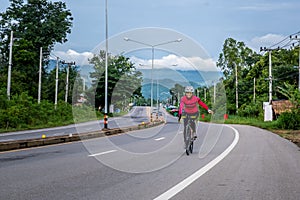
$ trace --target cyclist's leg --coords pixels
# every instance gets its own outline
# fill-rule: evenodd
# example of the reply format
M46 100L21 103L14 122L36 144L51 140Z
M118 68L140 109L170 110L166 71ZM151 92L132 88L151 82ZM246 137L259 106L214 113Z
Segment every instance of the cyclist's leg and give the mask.
M191 124L192 132L192 138L196 139L197 138L196 131L195 123L195 119L193 119Z
M184 121L184 133L183 131L184 135L183 133L184 141L185 150L187 147L187 142L186 137L187 139L186 135L187 137L186 133L187 135L186 125L187 127L188 116L186 116L183 121Z
M196 125L197 119L199 115L198 111L197 113L193 114L192 120L191 127L193 131L193 133L192 138L196 139L197 138L196 131Z

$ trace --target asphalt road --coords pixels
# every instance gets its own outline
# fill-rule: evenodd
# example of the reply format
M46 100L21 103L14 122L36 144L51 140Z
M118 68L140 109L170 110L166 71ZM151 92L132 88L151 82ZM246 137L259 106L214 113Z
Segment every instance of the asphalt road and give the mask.
M183 147L182 124L176 123L176 118L168 117L166 124L157 127L131 132L127 134L118 135L72 143L10 152L4 152L0 154L0 179L1 183L0 192L1 199L10 200L26 199L30 200L39 199L73 199L109 200L118 199L124 200L159 199L210 199L214 200L223 199L233 200L248 199L284 199L299 199L300 193L300 151L296 145L276 135L264 130L248 126L231 126L200 123L198 127L198 136L193 154L189 156L185 155Z
M99 121L94 121L83 123L79 123L66 126L33 130L20 131L16 132L2 133L0 135L0 142L17 140L28 139L41 138L44 133L47 137L52 136L56 136L73 134L78 133L83 133L101 130L104 126L103 120L97 120ZM128 114L121 117L117 117L109 118L109 128L115 128L126 127L136 125L140 123L149 121L149 114L146 112L149 112L149 108L145 107L134 107Z

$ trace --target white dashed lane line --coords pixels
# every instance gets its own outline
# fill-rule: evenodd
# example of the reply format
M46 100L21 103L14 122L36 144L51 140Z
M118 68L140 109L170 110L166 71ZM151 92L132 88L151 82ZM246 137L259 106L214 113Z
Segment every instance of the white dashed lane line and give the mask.
M107 154L112 153L118 151L116 150L108 150L110 151L106 151L94 154L88 155L88 157L93 157Z
M162 137L154 139L157 141L164 140L165 138L166 137Z

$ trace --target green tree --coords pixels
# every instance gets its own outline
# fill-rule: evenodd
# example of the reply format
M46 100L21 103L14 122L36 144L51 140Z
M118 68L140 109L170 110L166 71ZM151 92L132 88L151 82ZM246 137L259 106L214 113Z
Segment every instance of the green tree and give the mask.
M225 40L223 47L222 53L220 53L217 65L222 71L224 75L224 79L223 83L225 87L227 99L227 109L229 113L237 113L236 106L236 88L235 79L237 75L238 81L239 106L252 100L249 99L249 93L251 91L253 80L246 79L249 72L255 64L259 60L261 56L246 46L243 42L239 42L232 38L229 38ZM237 67L237 74L236 76L235 69Z
M55 97L55 89L56 81L55 83L56 75L56 68L55 68L48 73L47 72L47 76L42 86L43 86L44 95L43 97L49 100L54 101ZM68 64L63 64L59 61L58 75L59 79L58 84L58 100L65 100L66 84L67 72ZM79 70L77 65L69 65L69 81L68 98L67 102L69 103L76 102L79 96L79 94L77 95L73 95L73 92L77 92L73 90L74 85ZM80 91L82 92L82 88Z
M46 0L28 0L26 4L24 0L10 0L10 5L5 12L0 13L0 37L2 42L0 46L0 64L0 78L2 83L6 83L6 76L2 75L7 73L8 60L10 37L10 32L13 31L14 37L19 39L14 41L13 52L12 83L11 94L15 94L26 91L30 96L37 97L39 62L40 47L42 47L44 51L51 51L55 43L63 43L67 41L67 34L71 33L72 21L73 19L70 10L66 8L66 4L60 1L54 2L50 2ZM45 79L47 74L43 67L43 79ZM43 55L43 60L47 61L47 55ZM3 87L7 85L3 84L0 86Z
M180 100L182 96L184 93L184 91L185 87L179 84L175 84L175 86L169 90L170 93L172 97L173 102L172 100L172 104L174 101L174 99L176 103L179 107Z
M117 106L126 106L132 99L141 97L142 77L142 73L136 70L133 63L128 60L130 59L123 56L114 56L108 53L108 93L107 91L108 99L108 105L113 104ZM100 50L99 55L95 55L89 62L94 65L95 71L90 74L90 77L94 79L92 84L95 91L95 104L96 108L100 107L104 108L105 104L105 51Z

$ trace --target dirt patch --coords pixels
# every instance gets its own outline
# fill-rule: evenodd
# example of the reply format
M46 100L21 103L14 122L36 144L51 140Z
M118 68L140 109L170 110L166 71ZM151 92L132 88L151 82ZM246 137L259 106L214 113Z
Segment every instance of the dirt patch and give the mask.
M277 134L286 139L287 139L296 144L300 147L300 130L273 130L271 131Z

